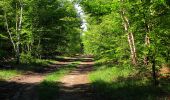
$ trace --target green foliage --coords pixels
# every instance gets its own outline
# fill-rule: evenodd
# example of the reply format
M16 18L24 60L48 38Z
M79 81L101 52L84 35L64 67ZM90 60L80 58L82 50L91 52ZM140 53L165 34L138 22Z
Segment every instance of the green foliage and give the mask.
M137 70L133 69L129 66L120 66L108 67L104 66L100 67L98 65L98 69L95 71L91 73L90 72L89 78L92 84L92 88L93 88L96 99L101 100L101 98L104 99L111 100L115 99L130 100L137 100L135 99L142 100L154 100L158 98L167 99L168 97L166 96L162 97L162 95L160 91L163 91L159 88L156 88L152 87L152 83L151 85L150 82L148 78L144 77L140 77ZM164 85L165 87L163 88L168 88L167 84L166 86Z
M9 50L10 54L14 56L16 55L16 48L19 44L19 48L22 61L25 57L27 59L23 62L27 62L30 58L32 56L35 58L43 58L41 57L47 58L50 56L54 54L61 54L70 52L70 53L74 54L78 52L80 52L80 46L81 42L80 35L80 18L77 17L77 14L73 4L70 1L66 0L35 0L37 1L31 0L9 0L7 1L1 1L0 10L1 11L0 16L0 29L1 27L0 34L0 46L3 51L5 51ZM17 28L19 27L19 20L21 12L21 7L23 7L23 16L21 25L21 29L20 32ZM8 25L9 30L11 33L11 39L7 27L7 23ZM6 14L7 22L5 19L5 13Z
M146 55L148 56L148 62L152 63L155 59L157 69L160 69L164 63L169 63L169 40L166 38L169 37L169 36L167 32L169 29L167 25L170 23L169 18L170 13L168 9L170 9L169 8L164 1L158 0L154 0L156 1L136 1L130 4L134 6L129 7L131 22L131 28L135 34L135 37L138 42L137 43L137 47L139 62L142 63L143 63L143 58L147 56ZM147 33L148 34L150 42L149 46L148 46L144 43L145 41L144 36L145 38ZM135 15L135 16L132 15L136 14Z
M85 53L93 54L96 55L99 60L99 62L116 64L119 63L119 64L130 63L130 52L129 45L127 39L127 35L123 27L123 21L121 16L121 12L123 8L125 10L125 14L129 21L129 31L133 33L134 37L137 54L138 63L142 65L143 61L147 54L149 62L152 62L153 59L156 59L156 64L160 66L164 63L168 63L169 61L169 45L170 45L169 41L167 37L169 37L169 26L168 26L170 22L169 19L170 12L169 11L169 6L167 6L166 1L162 0L147 1L129 0L124 0L123 3L122 3L117 0L114 1L110 0L106 2L102 2L101 0L84 0L82 3L83 7L84 5L85 10L89 15L87 18L89 25L88 32L84 33L83 41L85 49ZM150 46L145 45L147 44L145 38L147 33L148 34L150 45L149 43ZM100 10L102 6L103 8L107 9L107 13L104 13Z
M103 66L99 68L98 67L97 71L95 71L89 74L89 79L90 77L91 82L99 81L101 80L105 82L111 82L116 81L119 77L123 77L126 78L131 74L133 73L134 75L135 72L136 71L130 68L132 67L128 66L128 67L126 66L125 68L121 66L118 66L112 67Z
M71 2L64 0L65 1L54 0L50 1L50 2L42 0L40 1L34 1L35 4L37 4L33 7L35 11L34 10L32 14L33 18L33 24L34 36L36 37L35 42L36 45L35 50L39 50L35 53L40 53L40 55L50 55L56 52L66 53L68 52L73 53L78 51L79 50L81 41L80 40L80 29L79 31L80 25L80 20L81 19L77 18L76 12L73 5L72 6Z
M118 63L116 62L122 63L126 63L125 60L127 61L129 53L127 39L126 40L126 35L124 34L121 17L118 11L117 10L119 6L117 5L120 4L116 1L112 1L110 0L104 3L102 2L104 5L110 5L112 6L108 6L113 10L108 10L108 13L106 13L102 15L92 15L95 14L90 11L95 7L91 7L90 3L91 4L94 4L92 5L98 7L98 5L95 5L95 1L90 1L86 0L86 2L83 2L83 5L85 5L85 7L88 13L90 13L90 15L88 18L88 23L90 23L88 32L84 33L83 41L84 45L85 53L87 53L94 54L98 59L104 63ZM89 7L87 10L86 6L88 6ZM112 3L113 5L111 5ZM87 5L88 4L90 5ZM90 8L92 9L89 9ZM100 14L100 11L99 12Z
M35 61L35 58L32 57L31 53L25 53L27 54L21 53L21 57L20 55L21 59L21 63L27 64L31 63Z
M104 97L108 100L118 99L129 100L144 99L146 100L159 98L159 89L152 87L151 80L147 78L152 74L155 83L158 76L153 73L159 74L158 73L163 64L170 63L169 60L170 56L169 49L170 45L169 36L170 12L170 8L167 0L109 0L105 1L97 0L84 0L81 4L83 5L85 10L88 15L87 20L89 24L88 27L88 31L84 33L83 41L84 45L85 53L95 55L97 62L98 66L106 65L111 68L104 68L95 72L90 74L90 78L98 94L100 95L99 98ZM131 57L133 54L131 50L132 46L134 46L136 50L137 57L137 65L135 66L139 72L144 73L147 77L146 79L142 76L135 74L137 77L133 76L129 77L136 72L132 71L134 70L127 71L128 66L125 65L131 65ZM130 45L130 41L132 44L132 38L134 41L134 45ZM129 34L133 34L133 37L129 37ZM130 72L124 75L121 73L125 73ZM136 93L137 90L140 93ZM169 86L165 86L166 88Z

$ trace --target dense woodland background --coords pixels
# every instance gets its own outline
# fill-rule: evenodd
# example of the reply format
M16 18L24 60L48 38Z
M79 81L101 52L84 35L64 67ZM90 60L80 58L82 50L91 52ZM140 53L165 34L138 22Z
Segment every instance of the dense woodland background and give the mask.
M4 0L6 1L1 1L0 5L1 7L1 25L0 23L1 31L1 45L0 58L3 59L11 57L20 56L21 60L21 61L25 59L31 60L32 56L34 58L40 58L52 55L53 54L71 53L80 52L80 41L81 43L80 34L80 20L77 16L77 14L72 3L65 0L59 1L61 0L49 0L51 1L45 0Z
M133 78L132 83L123 83L127 85L117 85L119 89L125 86L130 86L134 87L139 85L142 86L148 86L145 84L152 84L152 86L164 86L166 85L160 85L162 78L169 81L170 63L170 0L79 0L75 0L71 2L67 0L0 0L0 55L1 63L7 62L12 60L18 63L31 63L35 61L35 59L52 59L57 56L66 55L84 54L89 55L93 55L95 59L97 71L91 74L90 78L94 84L94 87L98 88L97 92L101 90L105 94L114 92L109 88L115 88L111 83L113 78L112 73L119 75L115 71L124 73L129 73L128 75L120 74L126 77L138 76ZM87 20L88 31L82 31L81 27L81 19L78 15L74 6L75 3L80 3L86 15L85 19ZM165 87L166 92L170 90L169 85ZM96 85L95 82L102 81L103 79L104 82ZM106 92L101 85L105 85L103 87L107 87ZM117 97L112 96L108 97L108 99ZM115 69L113 68L121 68L121 70ZM107 75L109 80L105 80ZM109 81L109 86L105 84ZM104 75L100 77L101 73Z
M155 71L158 71L164 64L168 64L170 60L170 40L169 42L170 35L169 30L170 32L170 26L169 28L170 22L169 20L170 16L170 2L167 0L109 0L105 1L99 0L93 0L91 1L87 0L83 0L82 4L83 4L85 8L89 13L88 21L89 25L89 29L84 38L85 52L90 53L98 56L99 62L103 63L112 64L110 65L117 64L127 65L131 64L141 68L152 69L154 78L156 75Z

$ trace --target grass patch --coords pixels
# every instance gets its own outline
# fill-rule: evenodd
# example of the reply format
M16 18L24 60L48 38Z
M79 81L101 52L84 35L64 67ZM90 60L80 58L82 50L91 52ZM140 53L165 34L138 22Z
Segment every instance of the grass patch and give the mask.
M115 80L119 77L128 77L131 72L133 72L132 69L128 68L123 69L125 68L111 67L106 68L108 67L102 67L97 70L97 71L90 73L89 77L91 81L91 82L95 82L96 81L101 80L105 82L111 82Z
M8 70L2 69L4 70L0 70L0 80L7 80L17 76L21 74L22 73L16 70Z
M43 71L44 68L49 67L49 65L55 64L57 61L53 60L49 60L39 59L35 59L34 62L28 63L22 63L19 65L12 64L17 67L14 67L18 69L16 70L29 71L39 72Z
M77 67L77 65L80 63L78 62L74 62L68 65L64 66L58 70L54 72L47 75L42 83L39 85L38 90L40 100L55 100L58 96L59 92L59 88L58 84L59 85L57 81L62 77L67 74L72 70Z
M118 66L114 67L101 67L99 68L95 71L89 74L89 78L91 82L95 95L96 100L101 100L101 98L106 100L156 100L162 98L164 99L162 100L166 100L166 98L162 93L162 89L159 87L157 88L152 85L150 80L149 79L145 77L141 77L141 76L137 74L137 70L135 70L130 67L127 66L123 67Z
M22 74L23 73L27 71L41 72L44 68L50 66L48 65L54 64L57 62L53 60L45 60L39 59L35 59L34 62L30 63L22 63L18 65L15 65L17 64L13 61L7 62L3 62L2 65L7 65L11 66L11 69L0 69L0 79L3 80L7 80Z
M45 77L44 81L51 81L55 82L59 80L61 77L70 72L70 70L74 69L76 67L78 67L76 66L80 63L78 62L74 62L68 65L64 66L62 66L64 67L60 69L52 73L51 73Z

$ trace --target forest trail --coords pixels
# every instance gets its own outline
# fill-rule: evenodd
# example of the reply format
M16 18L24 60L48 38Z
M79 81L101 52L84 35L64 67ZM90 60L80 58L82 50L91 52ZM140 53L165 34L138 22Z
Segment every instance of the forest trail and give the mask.
M60 86L60 90L59 99L56 100L92 100L92 96L91 95L89 82L88 77L88 73L93 69L92 67L94 63L95 62L89 61L87 62L81 62L77 69L74 70L69 74L63 77L59 82L61 83Z
M30 73L28 74L22 75L10 80L11 82L15 82L24 84L28 84L39 83L43 80L45 75L41 74L34 73Z
M45 76L45 74L41 73L30 72L26 72L25 74L18 76L7 81L0 81L0 94L1 92L0 99L3 100L38 100L38 98L36 90L37 89L36 87L40 84L38 83L42 82Z
M59 98L55 98L58 100L92 100L88 98L89 92L90 94L89 87L89 82L87 77L89 71L90 72L92 69L92 67L94 63L93 60L93 58L83 57L76 57L74 58L69 58L63 59L55 64L50 66L49 68L45 69L40 73L34 72L29 71L23 74L5 82L1 82L0 86L0 90L2 90L1 95L5 95L1 97L11 98L8 100L39 100L38 94L37 91L37 87L44 79L46 75L57 70L59 68L63 68L61 67L67 65L76 61L80 62L76 69L72 71L67 75L66 75L57 82L59 82L60 90Z
M15 92L13 96L12 96L10 100L38 100L37 87L40 83L41 82L42 82L46 74L44 73L27 72L26 72L25 74L14 78L10 80L9 79L9 84L10 82L9 87L10 85L13 90L13 92ZM12 85L11 84L12 83L13 83ZM13 85L13 88L12 86Z

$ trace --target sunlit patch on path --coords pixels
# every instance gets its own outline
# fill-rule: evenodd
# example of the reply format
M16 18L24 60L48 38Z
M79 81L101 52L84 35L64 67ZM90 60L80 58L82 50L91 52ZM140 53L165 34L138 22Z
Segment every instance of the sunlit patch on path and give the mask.
M74 70L69 74L65 76L59 81L60 83L60 93L59 100L92 100L92 99L89 82L88 77L88 73L93 69L92 67L94 63L92 62L92 58L90 62L90 60L86 62L81 62L77 69Z

